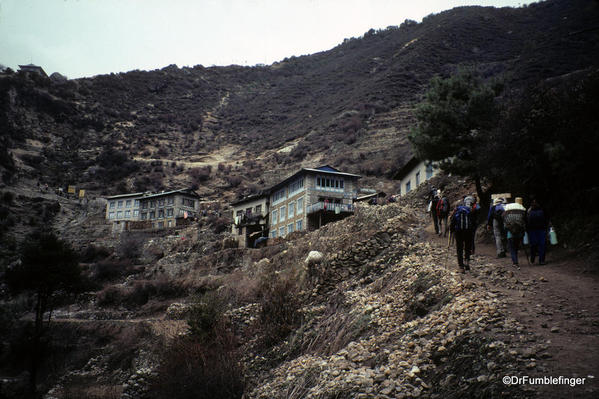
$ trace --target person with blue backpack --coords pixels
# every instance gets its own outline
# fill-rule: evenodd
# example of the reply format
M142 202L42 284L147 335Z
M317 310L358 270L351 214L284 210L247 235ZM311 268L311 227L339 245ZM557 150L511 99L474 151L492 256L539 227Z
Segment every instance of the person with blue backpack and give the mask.
M487 229L492 230L494 235L497 255L497 258L502 258L506 257L506 240L503 222L503 212L505 211L504 204L505 200L502 198L495 198L492 205L489 210L487 220Z
M466 270L470 270L470 259L472 248L474 225L472 214L472 207L473 203L471 199L467 197L461 202L460 202L453 212L450 218L450 234L453 234L455 238L458 264L461 273L465 273Z

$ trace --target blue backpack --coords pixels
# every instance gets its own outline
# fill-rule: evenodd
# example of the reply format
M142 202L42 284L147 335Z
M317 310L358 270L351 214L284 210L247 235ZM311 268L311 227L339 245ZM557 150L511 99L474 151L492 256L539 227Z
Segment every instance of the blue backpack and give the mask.
M457 207L456 211L453 216L452 221L453 226L455 231L464 231L472 229L473 225L471 218L471 208L463 205Z

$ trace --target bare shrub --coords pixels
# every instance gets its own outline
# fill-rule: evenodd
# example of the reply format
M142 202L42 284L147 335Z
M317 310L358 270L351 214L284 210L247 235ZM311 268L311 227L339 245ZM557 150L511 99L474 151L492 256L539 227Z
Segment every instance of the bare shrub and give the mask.
M163 351L161 364L157 371L158 375L150 388L148 398L153 399L162 399L166 398L189 399L241 398L244 391L243 373L241 367L234 337L230 333L224 332L211 341L204 342L184 337L177 339Z
M107 259L96 263L91 268L91 279L95 281L111 281L124 276L131 274L133 268L130 260L126 259L122 260Z
M111 252L109 249L103 246L96 246L92 244L88 246L81 252L80 257L80 261L86 263L92 262L104 259L110 256Z
M228 230L231 222L228 218L224 217L220 217L214 214L209 216L207 222L210 227L215 234L220 234Z
M237 341L231 330L229 320L225 317L226 303L223 297L215 292L210 292L196 298L190 310L188 319L191 335L177 339L163 351L158 374L150 390L150 398L241 398L244 390L243 371L240 365L240 355L237 349L238 345Z
M130 309L145 305L149 300L154 298L165 299L182 296L186 293L186 289L181 285L171 280L164 279L160 280L143 280L135 281L132 286L125 287L118 285L108 286L96 294L98 307L112 307L123 306Z
M121 237L117 250L118 257L135 261L141 256L144 243L144 238L137 234L133 233L129 233L122 236Z
M188 174L189 174L192 180L192 183L197 184L207 181L210 178L211 174L211 167L209 166L205 166L207 167L192 168L188 170Z
M265 274L260 282L258 289L258 296L261 307L260 315L257 319L259 326L262 343L265 347L270 347L277 344L301 324L302 317L298 311L300 304L298 297L298 288L295 283L295 279L291 275L270 271Z

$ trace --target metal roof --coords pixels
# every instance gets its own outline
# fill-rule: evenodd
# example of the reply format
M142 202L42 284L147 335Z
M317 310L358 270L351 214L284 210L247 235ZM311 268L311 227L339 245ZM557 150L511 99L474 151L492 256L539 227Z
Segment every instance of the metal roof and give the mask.
M153 198L159 197L161 196L165 196L178 193L185 194L193 196L197 198L201 198L196 192L191 189L187 188L188 189L182 189L162 192L143 196L142 199Z
M138 193L122 194L112 196L108 196L104 198L106 199L114 199L130 197L141 197L145 194L142 192Z
M264 198L268 199L269 195L269 193L261 193L259 194L251 195L231 203L231 206L234 206L259 199Z

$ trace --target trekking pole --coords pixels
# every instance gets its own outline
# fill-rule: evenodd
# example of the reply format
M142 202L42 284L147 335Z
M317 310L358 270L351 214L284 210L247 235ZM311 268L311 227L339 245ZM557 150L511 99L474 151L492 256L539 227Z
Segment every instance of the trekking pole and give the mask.
M528 265L533 265L530 262L530 261L527 250L526 251L526 247L522 241L522 248L525 253L526 258L528 263Z
M449 254L450 245L452 236L452 234L451 230L450 230L448 238L448 244L447 246L446 257L444 266L447 270L447 265Z

